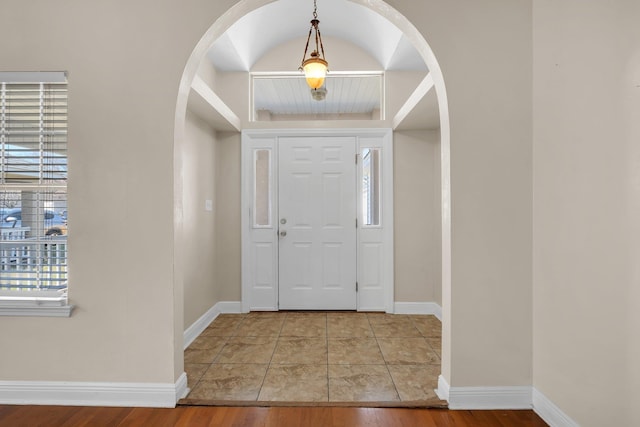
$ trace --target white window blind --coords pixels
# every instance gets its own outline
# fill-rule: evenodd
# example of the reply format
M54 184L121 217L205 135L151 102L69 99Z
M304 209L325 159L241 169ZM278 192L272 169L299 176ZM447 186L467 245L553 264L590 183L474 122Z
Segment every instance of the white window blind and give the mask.
M9 304L67 305L67 91L66 78L59 78L64 73L0 73L0 295L0 304Z

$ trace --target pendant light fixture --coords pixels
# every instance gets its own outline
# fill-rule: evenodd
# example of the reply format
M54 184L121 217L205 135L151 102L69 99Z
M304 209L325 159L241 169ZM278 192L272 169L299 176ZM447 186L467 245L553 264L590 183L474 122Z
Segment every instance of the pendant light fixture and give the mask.
M328 69L328 62L326 61L320 31L318 26L320 22L317 18L317 7L316 0L314 0L314 5L313 18L310 22L311 24L304 52L301 65L299 69L304 71L307 83L312 90L318 89L323 85ZM310 54L309 58L306 57L312 33L315 35L315 48Z

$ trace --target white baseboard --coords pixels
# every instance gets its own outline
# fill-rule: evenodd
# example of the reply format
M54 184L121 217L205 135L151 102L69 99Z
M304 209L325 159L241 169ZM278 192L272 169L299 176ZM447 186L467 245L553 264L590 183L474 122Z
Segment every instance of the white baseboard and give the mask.
M451 387L441 374L438 380L438 388L435 393L442 399L448 401L449 409L461 410L480 409L490 409L494 410L507 409L532 409L532 386L526 386L484 387Z
M214 307L217 307L221 314L225 313L229 313L233 314L238 313L242 313L242 303L239 301L222 301L217 303Z
M438 304L434 302L394 302L394 314L413 314L432 315L436 316L440 320L442 320L442 307Z
M186 397L190 391L188 387L187 375L186 372L183 372L176 382L175 386L176 396L176 402L181 399Z
M449 409L532 409L532 388L529 386L506 386L504 387L451 387L449 391Z
M572 419L567 415L543 394L534 387L532 396L533 400L533 409L544 421L552 427L579 427L579 424Z
M183 372L175 384L167 383L126 383L92 382L42 381L0 381L0 404L43 405L89 406L157 407L173 408L178 400L186 395L187 387L187 376Z
M450 386L449 385L442 375L439 375L438 380L438 387L435 391L437 396L442 400L444 400L448 401L449 399Z
M184 331L183 340L183 349L186 349L208 326L219 314L226 313L241 313L241 302L231 302L223 301L217 303L206 312L195 322Z

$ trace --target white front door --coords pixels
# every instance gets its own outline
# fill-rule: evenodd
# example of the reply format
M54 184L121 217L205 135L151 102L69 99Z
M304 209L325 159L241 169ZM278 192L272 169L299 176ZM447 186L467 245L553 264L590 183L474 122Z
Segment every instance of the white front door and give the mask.
M356 274L357 270L356 249L356 137L297 137L279 138L279 216L278 220L279 256L279 309L286 309L355 310L357 302L356 293Z

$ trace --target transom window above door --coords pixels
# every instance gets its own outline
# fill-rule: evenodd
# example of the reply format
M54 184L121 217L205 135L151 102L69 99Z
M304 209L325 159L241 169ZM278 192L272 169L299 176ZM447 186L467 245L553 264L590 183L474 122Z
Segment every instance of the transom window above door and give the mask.
M260 122L277 121L321 120L384 120L384 80L382 72L349 73L333 72L328 74L322 87L310 90L302 73L251 73L251 95L252 103L251 120Z

